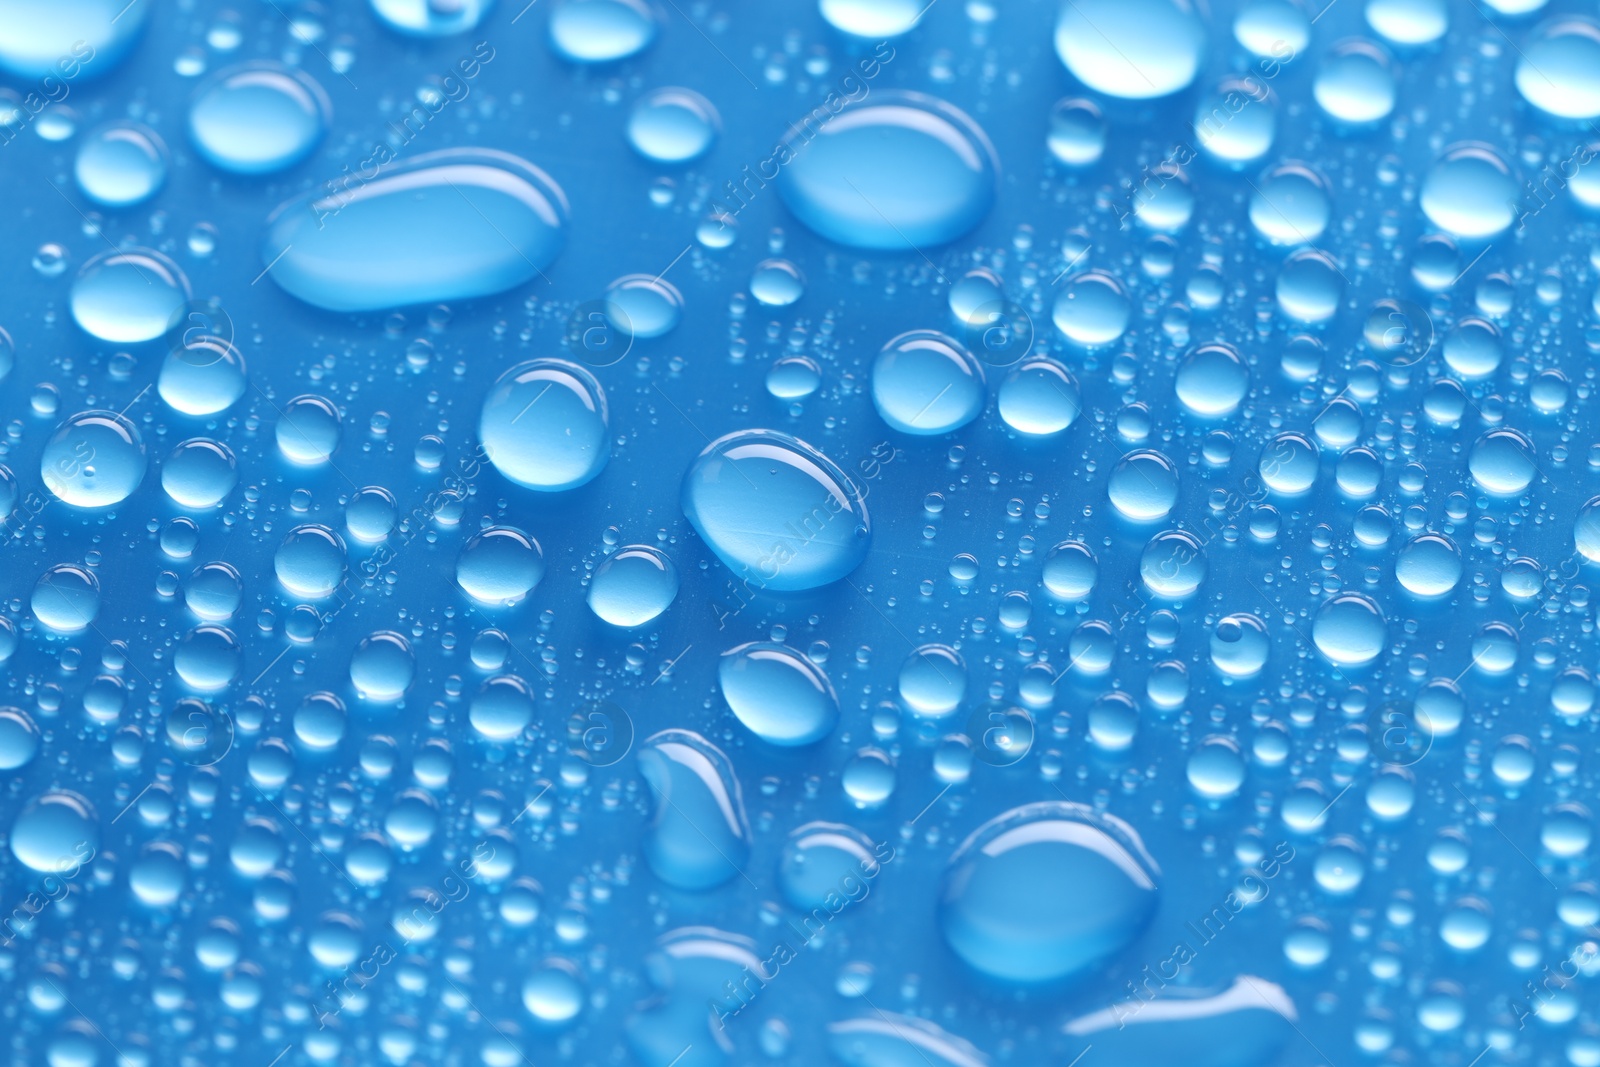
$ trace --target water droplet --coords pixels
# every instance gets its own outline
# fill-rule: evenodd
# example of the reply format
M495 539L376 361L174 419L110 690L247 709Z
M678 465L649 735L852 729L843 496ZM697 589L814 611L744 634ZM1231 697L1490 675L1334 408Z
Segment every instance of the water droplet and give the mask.
M1052 321L1065 336L1078 344L1092 347L1112 344L1124 336L1131 317L1131 301L1121 283L1104 271L1090 270L1071 277L1056 297L1052 309Z
M645 0L563 0L550 14L549 33L552 46L562 58L575 63L609 63L635 55L651 44L657 32L657 20Z
M485 399L479 421L479 435L488 458L498 471L516 484L544 492L562 491L586 484L602 471L610 458L609 417L604 390L590 372L580 366L558 359L539 359L516 365L501 375Z
M1385 49L1377 43L1353 37L1335 44L1317 71L1313 83L1313 95L1318 105L1331 117L1353 126L1368 126L1380 122L1393 111L1398 93L1393 63Z
M719 666L719 681L724 699L739 720L755 735L776 746L807 746L827 736L833 729L839 717L838 698L824 673L811 661L783 645L755 641L723 652Z
M11 827L9 839L11 852L25 866L35 871L51 874L74 872L94 855L100 843L98 818L94 808L87 799L74 792L59 790L44 793L29 800L18 813Z
M568 208L565 194L545 172L509 153L478 149L446 149L394 166L381 176L336 194L312 191L280 206L269 219L261 248L265 271L286 291L311 305L333 311L372 311L414 304L450 302L487 296L527 283L553 262L565 245Z
M492 8L495 0L369 0L375 15L390 29L408 36L429 39L457 35L476 28Z
M843 33L866 39L879 40L900 36L915 28L927 7L921 0L820 0L820 10L823 18L832 26Z
M1475 142L1463 142L1447 148L1429 170L1423 182L1419 203L1430 221L1457 237L1488 238L1503 232L1514 222L1521 194L1508 164L1498 151L1488 145Z
M169 352L165 358L157 379L157 390L163 401L178 412L197 417L216 415L230 407L242 397L249 383L244 358L231 343L219 337L207 337Z
M968 964L994 978L1019 983L1044 982L1087 974L1133 941L1147 924L1157 904L1159 871L1136 832L1124 822L1081 805L1059 802L1042 802L1015 808L989 821L967 838L951 857L943 878L938 917L941 932L953 950ZM1069 895L1059 891L1064 884L1073 887Z
M1525 100L1547 113L1561 118L1586 120L1600 116L1600 24L1581 14L1556 18L1540 26L1523 48L1519 49L1514 79L1517 90Z
M678 164L690 162L708 152L721 130L721 120L715 107L702 95L686 88L670 87L653 90L635 102L626 126L626 135L631 146L644 158L657 163Z
M141 438L133 423L123 416L109 411L86 411L74 415L61 424L46 444L40 459L41 476L47 489L56 497L73 506L89 508L106 508L126 500L142 483L147 467L146 452Z
M1383 652L1386 639L1386 622L1382 611L1371 598L1359 593L1341 593L1330 598L1319 608L1312 625L1312 639L1319 650L1332 662L1341 666L1359 666L1370 662Z
M1171 459L1154 450L1139 450L1124 456L1113 469L1107 483L1108 498L1119 514L1135 522L1155 522L1166 518L1177 503L1179 488L1179 474Z
M508 526L494 526L480 531L465 543L456 561L455 575L457 583L474 600L496 606L508 606L518 603L540 583L546 571L545 557L540 543L522 530Z
M596 616L616 627L642 627L659 618L677 597L680 585L677 567L665 553L650 545L626 545L617 549L597 567L589 585L587 603Z
M86 197L106 207L115 208L131 207L150 199L160 190L167 178L168 154L165 144L155 132L142 124L125 121L117 121L101 126L87 134L80 145L75 162L75 179Z
M1249 387L1249 371L1239 352L1230 345L1223 342L1213 342L1198 346L1184 356L1174 379L1176 397L1190 411L1207 419L1230 415L1244 399Z
M212 165L231 173L250 176L275 173L293 166L308 157L322 141L331 117L331 105L325 92L308 74L272 61L256 61L219 70L197 88L188 116L188 133L199 154Z
M1501 428L1488 431L1475 442L1469 452L1467 466L1475 483L1488 492L1504 496L1516 495L1528 488L1538 474L1533 443L1527 436L1514 429Z
M738 876L750 857L751 834L743 803L742 791L733 767L724 752L694 732L675 729L657 733L642 743L637 756L639 768L655 801L655 812L642 844L646 861L657 877L673 887L689 890L708 890Z
M782 144L793 159L779 172L778 189L786 205L804 224L825 238L856 248L911 251L949 242L973 229L986 217L995 198L999 162L985 133L966 113L943 101L920 93L882 91L841 110L832 120L813 129L809 116Z
M346 546L337 533L320 524L303 524L290 531L275 553L274 566L277 578L287 591L298 598L319 599L331 595L339 586L346 570Z
M752 590L790 591L815 588L837 581L855 569L865 557L871 540L871 523L861 491L843 470L809 444L774 430L745 430L721 437L702 450L683 479L681 502L685 515L718 558Z
M1051 359L1039 357L1025 360L1009 373L998 390L997 407L1003 421L1018 433L1040 437L1055 435L1067 429L1075 422L1082 410L1082 398L1077 380L1065 366Z
M1187 0L1074 0L1061 6L1054 37L1057 54L1070 72L1091 89L1122 99L1145 99L1166 96L1189 87L1199 70L1206 44L1205 25Z
M986 397L983 367L958 341L936 331L916 330L899 335L885 344L873 363L871 374L872 397L879 414L891 427L904 433L925 436L947 433L968 424L981 413Z
M97 339L115 343L134 343L152 340L166 332L192 296L188 281L180 268L163 254L145 248L103 252L85 263L72 284L70 298L71 312L78 325Z

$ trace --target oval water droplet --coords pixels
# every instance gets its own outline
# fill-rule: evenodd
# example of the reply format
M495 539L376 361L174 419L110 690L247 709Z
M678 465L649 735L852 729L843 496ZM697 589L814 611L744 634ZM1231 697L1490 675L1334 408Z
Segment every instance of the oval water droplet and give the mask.
M445 149L393 167L372 181L336 194L313 191L282 204L267 221L261 263L280 286L304 302L330 311L371 311L422 303L452 302L492 295L529 282L553 262L565 245L568 209L565 194L544 171L509 153L480 149Z
M837 581L855 569L864 559L871 542L871 523L862 492L843 470L809 444L774 430L743 430L720 438L703 449L683 478L681 502L685 515L709 547L752 590L790 591L815 588Z
M785 646L768 642L751 642L723 652L719 665L719 683L725 700L740 722L761 739L778 746L802 746L821 740L832 731L839 718L838 697L823 671L810 660Z
M223 69L208 77L196 91L188 116L188 134L200 156L216 167L233 174L249 176L269 174L288 169L308 157L321 143L331 118L331 104L323 88L305 72L274 61L256 61Z

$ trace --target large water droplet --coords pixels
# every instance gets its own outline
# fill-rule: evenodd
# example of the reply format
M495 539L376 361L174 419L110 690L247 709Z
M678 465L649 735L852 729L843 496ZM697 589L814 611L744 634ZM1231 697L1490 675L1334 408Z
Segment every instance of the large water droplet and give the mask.
M1091 89L1124 99L1146 99L1170 95L1189 86L1198 72L1206 45L1206 28L1188 0L1070 0L1061 7L1054 36L1056 52L1071 73Z
M212 508L223 502L236 486L238 479L237 461L231 450L220 442L205 438L194 438L179 443L161 466L161 481L163 489L172 500L183 507L195 509Z
M766 642L752 642L723 652L719 666L719 681L724 698L740 722L764 741L781 746L809 745L829 735L839 718L838 698L825 674L811 660L785 646Z
M815 588L838 580L856 568L865 557L871 541L871 524L863 495L846 473L814 447L785 434L767 430L746 430L720 437L700 453L684 477L681 500L685 515L710 548L752 590L790 591Z
M205 80L197 90L188 115L188 133L200 156L218 168L239 175L261 175L286 170L309 156L321 142L331 117L331 105L325 92L307 73L273 61L257 61L220 70Z
M605 392L591 373L580 366L559 359L540 359L519 364L501 375L485 399L479 420L479 435L488 458L499 472L520 486L547 492L561 491L583 485L598 475L610 459L609 418Z
M807 115L782 143L782 154L794 157L778 174L778 189L786 205L806 226L832 241L859 248L911 251L949 242L973 229L988 214L995 195L999 162L985 133L968 115L946 102L920 93L883 91L845 108L824 124Z
M1515 86L1524 99L1549 114L1568 119L1590 119L1600 116L1600 24L1582 14L1554 18L1538 28L1529 42L1520 50L1515 73Z
M169 352L165 358L157 379L157 390L163 401L175 410L190 416L203 417L217 414L229 408L242 397L249 383L244 358L232 344L219 337L209 337Z
M568 209L565 194L545 172L509 153L478 149L447 149L395 166L369 182L334 193L312 191L281 205L267 222L261 259L271 277L288 292L311 305L334 311L365 311L484 297L527 283L553 262L565 244Z
M919 330L903 333L886 343L873 363L871 377L873 401L884 421L901 432L923 436L947 433L966 425L981 413L986 397L983 367L962 344L935 331Z
M86 262L71 285L70 304L74 320L88 333L104 342L133 343L151 340L165 333L191 297L189 282L179 267L163 254L145 248L103 252Z
M59 564L48 569L40 577L31 596L30 605L36 618L45 626L60 633L73 633L87 628L97 616L101 605L100 583L92 570L76 564Z
M97 852L100 839L98 819L95 810L88 800L74 792L61 790L42 793L23 806L11 826L9 841L12 853L22 864L35 871L52 874L74 872Z
M1174 388L1179 401L1194 414L1209 418L1214 418L1231 414L1244 399L1249 387L1249 371L1242 357L1236 349L1224 342L1213 342L1201 345L1185 355L1174 378Z
M1159 870L1131 826L1080 804L1042 801L1013 809L977 828L954 853L944 874L938 917L941 932L957 955L984 974L1007 981L1033 983L1085 975L1125 947L1142 931L1157 906Z
M46 5L29 0L0 0L0 68L25 82L36 83L49 75L55 84L99 77L114 70L139 36L153 4L143 3L128 4L125 0L56 0Z
M331 595L338 587L343 578L346 566L346 546L337 533L320 524L303 524L290 531L275 553L274 564L276 576L288 592L298 597L318 599Z
M522 530L508 526L494 526L481 531L468 540L457 558L455 572L457 584L475 600L489 605L504 606L517 603L536 587L545 574L546 564L540 543Z
M1518 430L1501 428L1486 432L1473 445L1468 456L1468 468L1474 481L1483 489L1491 493L1508 496L1520 493L1530 485L1538 473L1533 442Z

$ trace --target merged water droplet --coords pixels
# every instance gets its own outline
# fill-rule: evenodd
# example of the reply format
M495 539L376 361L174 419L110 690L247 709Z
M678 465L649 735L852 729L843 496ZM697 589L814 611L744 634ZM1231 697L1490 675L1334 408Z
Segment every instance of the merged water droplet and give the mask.
M750 856L751 837L738 778L725 753L697 733L673 728L656 734L641 743L637 756L639 769L651 792L656 807L642 845L646 862L659 879L676 888L699 891L712 888L740 875Z

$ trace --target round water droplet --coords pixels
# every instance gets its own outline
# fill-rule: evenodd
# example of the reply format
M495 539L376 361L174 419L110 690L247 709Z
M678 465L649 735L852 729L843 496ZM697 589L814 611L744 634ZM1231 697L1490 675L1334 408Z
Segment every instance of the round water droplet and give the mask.
M793 356L776 360L768 371L766 385L769 393L776 398L784 400L799 400L813 396L822 383L822 372L820 366L808 356Z
M1319 249L1305 248L1290 255L1280 270L1276 285L1276 296L1279 307L1290 317L1307 323L1322 323L1332 318L1338 311L1344 292L1345 277L1330 254Z
M837 823L813 822L798 827L786 838L779 863L779 882L785 897L792 906L805 912L829 905L830 898L835 902L842 895L854 898L881 870L871 838L852 827Z
M455 572L457 584L474 600L496 606L507 606L518 603L540 583L546 571L544 555L539 542L521 530L510 526L494 526L481 531L466 542L457 558Z
M478 26L494 5L494 0L370 0L370 6L380 21L390 29L409 36L423 38L437 38L464 33ZM481 43L474 52L481 57L484 47ZM494 53L491 49L487 54L492 57Z
M469 721L478 734L492 741L507 741L516 739L532 720L535 712L534 694L525 681L516 675L500 675L486 681L472 701L469 710Z
M249 383L244 358L231 343L219 337L208 337L169 352L165 358L157 379L157 390L164 402L180 413L197 417L216 415L230 407L242 397Z
M1313 82L1313 96L1323 111L1333 118L1353 126L1367 126L1380 122L1394 110L1397 94L1397 87L1393 62L1386 50L1374 42L1358 39L1347 39L1336 44L1320 65Z
M557 958L551 958L542 962L523 982L521 993L523 1005L538 1023L547 1027L562 1027L572 1022L582 1011L586 1001L586 994L579 970L573 963Z
M816 125L809 117L789 134L782 146L794 158L779 172L778 191L791 212L812 230L833 241L857 248L911 251L949 242L975 228L988 214L997 190L998 159L985 133L968 115L942 100L916 93L885 89L843 109L826 124Z
M1239 168L1264 156L1271 149L1277 130L1277 111L1275 99L1264 81L1252 75L1242 77L1232 76L1224 79L1198 102L1193 126L1201 147L1215 160L1227 166Z
M1065 541L1053 547L1047 557L1043 568L1042 581L1048 591L1055 596L1065 600L1082 600L1092 592L1098 578L1098 561L1087 545L1078 541Z
M1285 64L1305 50L1311 39L1312 23L1305 9L1293 0L1248 0L1238 9L1233 26L1234 38L1253 55ZM1276 72L1281 68L1269 67L1262 70Z
M1038 357L1025 360L1009 373L998 390L997 407L1004 422L1019 433L1036 437L1052 436L1069 428L1082 412L1082 398L1077 380L1066 367L1052 359Z
M260 251L265 273L290 294L314 306L341 312L373 311L415 304L449 303L492 295L528 283L555 260L565 245L568 208L565 194L548 175L524 160L507 153L482 149L445 149L391 167L369 182L348 184L335 194L319 187L281 205L268 220Z
M959 342L936 331L918 330L902 334L887 342L874 361L871 372L872 398L881 417L893 428L905 433L925 436L947 433L966 425L981 413L986 397L983 367Z
M1245 781L1247 766L1236 742L1226 737L1214 736L1204 740L1189 757L1186 767L1186 776L1191 786L1202 796L1215 800L1235 796Z
M1422 184L1420 206L1431 222L1457 237L1488 238L1503 232L1514 222L1521 195L1510 167L1498 151L1488 145L1475 142L1463 142L1447 148L1429 170Z
M126 0L70 0L40 6L25 0L5 0L0 5L0 69L27 83L39 83L47 76L52 81L40 89L56 100L72 80L96 78L115 69L141 34L152 4L127 5Z
M1396 578L1407 591L1422 597L1441 597L1454 590L1463 573L1463 565L1459 551L1449 538L1441 534L1424 534L1415 538L1401 549L1396 559L1395 568Z
M1375 601L1360 593L1341 593L1329 599L1319 608L1312 626L1312 639L1319 650L1332 662L1341 666L1359 666L1370 662L1383 652L1387 634L1385 617Z
M1176 396L1185 408L1197 415L1208 418L1226 416L1236 410L1248 392L1249 371L1241 355L1230 345L1223 342L1212 342L1197 347L1184 356L1174 379Z
M1107 483L1108 497L1119 514L1135 522L1153 522L1163 520L1170 514L1178 499L1179 479L1177 468L1168 457L1154 450L1140 450L1128 454L1113 468Z
M228 563L219 561L205 564L195 570L184 586L185 605L199 618L210 621L224 621L236 614L242 602L243 586L238 570Z
M1166 96L1189 87L1197 74L1206 48L1205 24L1186 0L1074 0L1061 6L1054 37L1057 54L1070 72L1089 88L1121 99L1145 99Z
M275 553L274 562L275 573L279 581L290 594L309 599L319 599L331 595L340 585L346 569L346 547L339 535L327 527L319 524L304 524L291 530Z
M479 435L489 460L499 472L518 485L547 493L579 487L595 478L610 460L609 414L604 390L590 372L575 364L556 359L539 359L516 365L499 377L484 401L479 422Z
M1504 496L1516 495L1529 487L1538 473L1534 445L1527 436L1514 429L1501 428L1486 432L1473 445L1469 453L1467 466L1475 484L1488 492Z
M1519 49L1514 81L1519 94L1531 104L1547 113L1561 118L1586 120L1600 116L1600 24L1582 15L1568 15L1552 19L1539 27L1525 46Z
M805 280L799 269L792 263L779 259L769 259L757 264L753 270L750 281L750 292L761 304L771 307L787 307L800 299L805 289Z
M810 745L831 733L839 717L838 697L824 673L809 659L782 645L755 641L724 652L719 663L719 681L724 699L739 720L756 736L776 746Z
M9 842L12 853L21 863L32 870L48 874L76 873L77 869L95 855L100 842L99 822L95 809L86 798L74 792L59 790L44 793L28 801L18 813L10 829Z
M935 717L947 715L958 709L965 695L967 686L966 666L959 653L946 645L928 644L915 649L902 665L898 678L898 691L903 702L915 713Z
M361 639L351 656L349 674L352 684L364 699L381 702L398 701L410 686L415 676L416 662L409 642L403 635L390 631L379 631Z
M1114 343L1126 333L1132 312L1131 301L1121 283L1103 271L1091 270L1068 279L1053 303L1052 320L1058 329L1072 341L1085 346L1102 346Z
M61 424L45 445L40 461L41 476L47 489L63 502L77 507L104 508L120 503L130 497L143 481L147 466L146 452L141 437L130 420L111 411L86 411L74 415Z
M670 87L652 90L638 100L631 111L626 128L629 144L645 159L658 163L675 164L687 163L703 155L711 148L721 128L720 115L708 99L693 91L685 88Z
M179 443L160 468L162 488L173 501L183 507L194 509L212 508L226 500L236 486L238 479L237 461L231 450L220 442L205 438L194 438Z
M74 171L76 180L84 195L109 209L130 207L148 200L159 192L166 179L168 168L168 153L164 143L156 132L141 124L127 121L116 121L97 128L86 135L78 150Z
M21 709L12 707L0 708L0 770L7 771L17 770L31 762L39 748L40 734L38 727L27 713Z
M86 262L71 285L70 303L73 318L84 331L103 341L118 343L138 343L162 336L181 313L191 296L188 280L178 266L162 254L145 248L103 252Z
M683 297L676 287L657 277L635 274L619 278L608 286L604 301L604 314L610 325L624 336L649 339L665 335L675 329L682 317Z
M1250 202L1249 218L1256 231L1273 244L1284 245L1306 244L1316 241L1326 229L1331 216L1330 190L1327 182L1311 165L1295 161L1287 161L1271 168L1257 183Z
M1213 665L1226 676L1239 678L1252 677L1261 671L1269 657L1271 642L1265 623L1252 614L1239 613L1226 616L1219 620L1210 638L1210 655Z
M173 670L185 684L198 691L207 692L217 691L228 687L238 675L242 665L242 650L235 636L223 626L203 625L191 631L182 639L173 655Z
M640 627L660 617L677 597L680 585L677 567L665 553L650 545L626 545L617 549L597 567L590 583L586 599L591 610L602 620L619 627Z
M969 965L989 976L1008 982L1033 983L1086 975L1134 940L1147 924L1159 900L1158 869L1131 826L1076 803L1042 802L1015 808L979 827L952 855L943 878L938 915L940 930L950 947ZM1069 895L1058 891L1063 884L1074 887Z
M551 44L561 57L575 63L608 63L632 56L649 46L658 31L656 18L646 0L563 0L550 14L549 33Z
M271 61L257 61L216 71L198 87L188 115L188 131L193 144L204 160L221 169L239 175L262 175L286 170L309 156L321 142L331 117L331 105L325 92L306 72Z
M1081 98L1067 98L1057 103L1051 112L1047 144L1050 153L1063 164L1075 167L1088 167L1099 161L1105 150L1108 130L1107 123L1099 107L1089 100Z
M927 7L921 0L821 0L820 8L823 18L837 30L857 37L876 40L900 36L915 28Z
M1207 570L1207 562L1200 542L1189 531L1169 530L1156 535L1148 543L1141 556L1140 574L1145 586L1158 596L1173 599L1180 599L1192 595L1204 580Z

